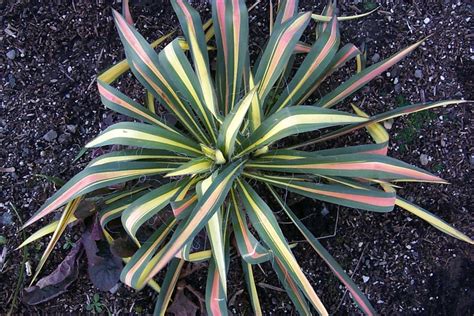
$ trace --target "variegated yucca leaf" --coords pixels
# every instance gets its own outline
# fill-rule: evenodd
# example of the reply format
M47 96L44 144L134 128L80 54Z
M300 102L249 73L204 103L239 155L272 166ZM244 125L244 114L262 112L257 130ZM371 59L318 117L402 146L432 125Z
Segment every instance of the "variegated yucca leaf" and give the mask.
M317 239L304 225L286 204L283 200L269 184L267 187L275 198L281 207L286 213L291 220L300 231L301 233L333 272L338 279L346 286L347 290L351 293L352 297L357 304L366 315L375 315L376 313L374 309L368 300L362 292L352 280L344 271L343 269L321 244Z
M113 10L113 18L127 58L98 76L98 92L104 106L133 120L112 125L88 143L82 153L91 148L103 147L106 153L90 161L83 170L62 186L23 226L29 226L64 206L59 220L51 222L24 241L21 247L49 234L53 235L39 262L35 278L69 223L94 215L107 241L111 243L124 234L135 243L138 250L125 262L120 278L123 283L139 290L148 284L159 293L154 314L165 315L186 262L205 262L208 267L204 302L209 315L226 315L228 311L227 278L236 261L241 264L253 314L263 315L257 286L260 276L253 271L270 263L299 314L309 315L315 311L323 315L329 314L298 262L273 212L283 210L313 248L347 289L363 313L370 315L376 314L370 302L307 227L301 222L278 194L280 189L312 199L352 208L378 212L389 212L398 206L423 219L444 233L471 244L472 239L449 225L431 213L399 197L396 192L401 182L448 183L429 172L387 156L390 135L380 123L386 120L432 108L466 102L454 100L423 103L398 108L371 116L352 103L352 112L329 109L343 101L427 41L422 40L373 65L366 67L367 49L348 43L341 47L340 22L369 15L376 10L353 16L339 16L335 1L329 1L320 15L298 10L298 0L278 0L278 11L274 19L273 5L277 2L270 2L270 34L267 43L253 43L249 37L249 11L244 0L212 0L212 18L203 24L198 13L187 0L171 0L184 37L175 36L175 30L150 43L134 28L128 1L123 1L122 15ZM352 146L314 148L314 144L330 140L364 127L373 141ZM119 90L113 83L129 69L144 88L140 102ZM355 58L352 77L327 94L318 90L328 77ZM272 211L259 190L266 187L280 207ZM84 215L78 204L82 200L93 204ZM257 59L251 46L263 48ZM303 141L297 135L317 131ZM168 266L166 274L159 273Z

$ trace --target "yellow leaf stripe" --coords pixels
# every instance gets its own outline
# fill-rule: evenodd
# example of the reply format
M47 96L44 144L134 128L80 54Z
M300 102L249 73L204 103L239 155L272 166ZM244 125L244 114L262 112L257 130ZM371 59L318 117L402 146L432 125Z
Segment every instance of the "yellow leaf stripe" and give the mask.
M59 239L74 216L75 211L79 205L83 197L78 197L67 204L59 220L55 230L52 237L47 246L39 262L34 275L31 281L30 286L33 284L40 272L45 263L56 244Z
M201 154L200 150L184 143L173 140L168 137L160 136L160 130L156 126L156 132L152 133L150 127L152 126L146 126L147 130L141 127L139 123L117 123L107 129L101 134L93 140L86 144L85 148L90 148L113 144L120 138L153 143L157 146L161 144L183 150L186 152L191 152L195 154ZM151 146L149 147L153 148L156 146ZM138 146L140 143L136 142Z
M251 207L246 211L255 215L259 223L264 230L271 242L266 242L272 249L282 262L286 262L285 267L296 279L299 285L307 297L318 311L322 315L328 315L328 313L318 296L299 266L285 240L281 237L282 234L278 226L276 228L274 225L269 219L267 214L272 212L265 203L254 191L247 183L237 180L241 194L245 201Z
M122 278L127 285L132 286L137 289L141 288L159 272L163 269L166 265L180 250L185 244L191 240L206 223L206 219L210 218L223 201L230 187L233 180L240 171L244 161L236 161L223 170L216 180L209 189L199 201L189 217L188 221L183 223L178 227L173 236L166 246L156 255L151 259L141 274L137 282L131 283L132 276L128 272L126 277Z
M207 50L203 51L198 41L198 36L205 40L204 33L202 25L198 24L199 18L196 11L186 2L182 0L173 0L172 4L179 17L182 28L186 35L194 62L195 68L202 90L204 101L204 103L210 112L218 119L217 110L216 97L210 74L207 56Z
M264 135L246 148L242 150L242 152L238 154L238 158L246 154L259 147L272 137L283 131L296 127L299 125L307 125L319 123L324 123L331 124L331 123L343 125L344 124L362 122L368 119L353 116L349 116L344 114L322 114L324 113L312 114L309 113L305 114L293 115L283 118L279 121L267 131L265 131Z
M187 175L193 175L205 172L211 169L211 168L213 164L212 160L205 158L197 158L181 165L171 172L167 173L164 177L173 177Z

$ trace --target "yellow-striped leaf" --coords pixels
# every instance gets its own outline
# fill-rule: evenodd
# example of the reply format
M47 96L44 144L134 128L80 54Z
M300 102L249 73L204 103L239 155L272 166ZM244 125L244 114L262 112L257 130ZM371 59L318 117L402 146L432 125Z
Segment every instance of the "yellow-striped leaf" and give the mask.
M274 216L272 211L268 206L249 185L245 182L238 180L238 186L240 195L242 199L248 215L254 227L257 231L259 235L270 248L274 254L281 262L284 267L295 281L298 286L308 299L321 315L328 315L324 306L298 264L291 251L287 242L284 237Z

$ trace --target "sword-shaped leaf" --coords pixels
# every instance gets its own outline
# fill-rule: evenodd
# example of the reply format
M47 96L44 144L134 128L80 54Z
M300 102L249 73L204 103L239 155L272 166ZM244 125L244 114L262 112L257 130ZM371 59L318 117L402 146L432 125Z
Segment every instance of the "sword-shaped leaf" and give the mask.
M34 233L32 234L19 245L15 250L16 250L20 249L29 244L47 235L51 234L55 231L59 224L59 220L56 220L45 226L41 228ZM78 219L74 216L70 216L68 220L67 225L77 220Z
M145 107L139 104L115 88L100 80L98 80L98 88L102 102L106 107L116 112L151 124L157 125L172 132L180 133L160 120L158 116Z
M358 209L362 209L370 211L381 212L388 212L392 211L395 203L395 193L381 191L374 188L368 189L360 189L352 188L340 185L330 185L317 183L285 180L279 180L262 175L258 175L245 173L245 175L257 180L276 186L307 197L331 203Z
M321 84L327 78L351 59L360 55L361 53L357 47L352 44L346 44L338 51L332 60L330 64L326 69L324 74L321 76L319 78L310 88L307 93L303 96L299 102L299 104L303 104L316 90Z
M236 103L241 92L242 78L245 59L248 54L248 15L245 1L241 0L212 0L213 25L216 31L217 57L216 85L222 112L226 115L230 112Z
M424 220L439 230L453 237L471 244L474 244L474 241L466 235L454 228L444 221L435 215L424 209L404 199L397 197L395 204L400 207L411 213Z
M211 261L215 264L215 268L219 275L214 277L213 272L209 271L209 275L212 279L212 286L214 286L214 281L217 280L222 283L218 286L219 290L218 292L222 291L225 295L227 292L227 282L224 242L223 219L220 211L216 211L210 218L206 225L207 235L211 245L212 257ZM196 190L199 198L202 199L203 196L216 179L217 173L215 173L196 185ZM215 299L214 295L218 295L213 291L211 300Z
M151 149L160 149L178 153L183 155L196 156L201 154L200 146L188 138L169 131L157 126L152 126L147 124L130 122L120 122L109 127L93 140L86 144L86 148L99 147L109 145L115 145L134 146Z
M185 162L190 160L190 157L177 155L169 151L161 150L137 149L132 149L130 150L114 151L100 156L91 161L88 165L88 167L97 166L113 162L123 162L145 160L159 162L166 162L172 167L176 167Z
M252 306L253 314L257 316L262 316L263 314L261 308L260 301L258 295L257 288L255 282L253 270L252 265L247 262L248 261L242 260L241 261L247 288L248 293L250 298L250 302Z
M162 284L161 290L158 296L154 311L154 315L165 316L166 312L170 300L180 276L181 270L185 262L184 260L180 259L173 259L170 263L167 270L164 280Z
M221 206L231 187L234 180L240 173L244 162L239 160L230 164L219 173L209 188L199 200L194 209L189 216L188 220L178 227L170 240L161 252L150 261L146 275L137 284L125 283L136 288L140 288L157 273L162 270L165 266L185 244L191 240L207 223L210 218Z
M366 121L366 118L362 118L343 112L325 109L309 106L300 106L287 108L277 112L266 119L255 132L251 134L249 138L243 141L241 145L242 149L238 156L242 156L285 137L295 134L312 131L327 127L362 122Z
M175 40L167 45L159 55L159 59L165 73L165 77L169 79L170 84L182 100L186 100L194 111L199 117L215 142L216 137L215 124L212 114L206 106L203 98L199 80L197 76L182 49L179 45L178 40Z
M316 42L312 47L294 76L288 85L282 92L270 111L271 114L278 111L285 107L300 104L303 98L318 80L318 79L324 75L338 49L340 38L338 25L336 17L332 19L328 28Z
M218 138L217 143L218 148L229 158L231 158L235 148L236 139L242 124L249 108L254 99L257 98L256 88L254 88L239 102L226 117L220 129Z
M191 55L193 59L195 69L199 82L204 100L204 103L208 110L218 119L219 116L216 96L212 81L209 65L209 58L207 52L206 41L204 32L198 12L192 8L188 2L184 0L172 0L171 3L178 17L182 29L190 48Z
M206 157L198 157L187 162L179 166L171 172L165 175L165 177L171 177L187 175L194 175L205 172L209 171L213 165L213 161Z
M145 222L162 210L165 206L169 204L170 202L179 191L185 185L187 180L182 180L163 185L156 189L149 192L143 196L135 200L123 213L121 217L122 224L128 235L134 239L137 231Z
M310 13L303 14L299 14L280 25L276 26L272 33L258 66L255 76L255 82L259 82L258 94L260 102L263 105L268 94L280 76L288 61L293 52L294 48L307 25L310 17Z
M245 217L245 214L242 209L240 209L234 192L231 190L231 216L233 225L233 229L237 243L237 244L241 258L250 264L258 264L266 261L270 259L270 254L261 244L249 230L247 221Z
M325 141L336 138L351 132L367 126L371 124L381 122L401 116L433 108L450 105L464 103L469 102L464 100L448 100L446 101L432 102L426 103L422 103L396 108L390 111L375 115L367 119L366 121L354 124L341 128L329 133L323 135L315 139L296 145L286 148L289 149L294 149L305 146Z
M155 254L159 249L160 245L162 244L174 227L176 223L176 219L168 219L165 223L160 226L140 247L127 263L121 273L120 280L127 285L135 287L139 284L141 289L146 283L142 284L140 281L141 276L147 272L147 266Z
M30 283L33 284L40 272L59 239L70 222L73 217L74 219L74 213L81 201L83 197L77 197L66 205L52 236L47 246L42 255L35 271L35 273Z
M192 111L179 97L165 77L163 69L159 62L159 57L153 49L148 43L134 28L130 26L118 12L113 11L116 25L121 39L124 46L128 62L133 72L139 81L146 87L147 91L152 92L157 99L171 112L175 115L178 119L194 137L201 142L209 143L208 139L195 119Z
M179 201L175 201L170 203L175 218L179 220L187 218L197 202L198 198L196 194L194 194L189 196L189 197Z
M98 80L109 84L115 81L119 77L130 69L130 68L126 58L111 67L98 76ZM150 44L151 48L155 48L166 40L176 32L171 30L171 32L159 38Z
M361 88L376 77L391 67L402 59L424 42L424 40L422 40L397 53L389 58L371 66L354 75L348 80L319 100L315 105L320 107L329 108L341 101Z
M273 252L275 256L279 259L284 267L295 281L298 286L308 299L321 315L328 315L327 311L316 293L301 269L293 255L286 240L281 231L272 211L268 206L246 182L238 180L238 184L239 192L250 219L254 227L259 235Z
M422 219L444 233L463 241L474 245L474 241L469 237L456 229L435 215L428 211L398 196L396 198L395 204L405 210ZM385 191L392 192L396 191L388 184L381 184Z
M298 0L283 0L279 2L277 18L275 20L275 26L281 25L298 13Z
M362 292L337 262L321 244L317 239L305 226L298 218L271 186L267 184L267 187L275 198L281 207L313 248L329 267L335 275L345 286L351 294L353 299L356 303L366 315L375 315L376 313L374 309L368 300Z
M317 156L313 153L297 152L294 154L302 158L296 159L278 158L282 156L275 155L268 159L258 159L247 163L245 167L273 171L300 173L343 177L360 178L386 179L393 180L407 180L425 182L447 183L439 177L433 175L428 172L396 159L381 155L365 154L352 154L329 156Z
M46 201L40 209L25 223L23 227L28 226L70 201L74 198L105 187L139 178L144 176L168 172L173 169L166 163L144 162L127 162L126 164L119 162L114 162L102 165L86 168L71 179L50 198Z
M205 299L206 305L206 309L209 315L215 315L219 316L228 315L227 306L227 302L225 289L223 286L223 281L220 274L216 264L211 258L208 269L208 275L206 285L206 295Z
M109 203L105 202L106 206L100 210L99 215L99 221L103 229L112 220L120 218L125 210L136 200L141 197L149 191L142 190L134 192L133 191L125 196L124 196L119 199Z
M285 289L288 295L295 306L296 309L300 315L312 315L311 310L304 295L300 289L292 276L288 270L287 270L280 259L276 258L273 263L272 261L272 266L277 275L278 278Z

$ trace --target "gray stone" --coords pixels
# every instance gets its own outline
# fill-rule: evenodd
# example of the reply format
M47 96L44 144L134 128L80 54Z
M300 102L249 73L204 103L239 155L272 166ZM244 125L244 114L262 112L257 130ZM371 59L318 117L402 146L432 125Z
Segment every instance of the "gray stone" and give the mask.
M68 134L61 134L58 138L58 142L62 144L68 141L70 137L70 135Z
M15 59L16 55L16 51L13 49L9 50L6 54L7 58L11 60Z
M76 125L66 125L67 130L72 133L76 133L77 127Z
M420 161L423 166L426 166L429 162L431 157L429 157L429 156L425 154L421 154L420 157Z
M323 207L323 209L321 211L321 215L323 216L327 216L329 214L329 210L325 207Z
M373 63L377 63L380 59L381 58L380 54L376 53L372 56L372 57L371 59Z
M53 130L50 130L50 131L46 133L43 137L43 139L49 142L51 142L57 138L58 136L57 132Z
M8 212L4 212L0 217L0 224L3 226L8 226L13 224L13 221L12 214Z
M415 74L414 74L416 78L421 79L423 76L423 74L421 70L417 69L416 71L415 69Z

